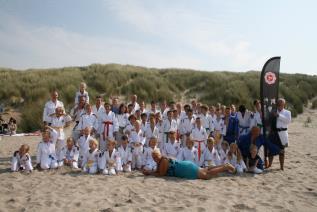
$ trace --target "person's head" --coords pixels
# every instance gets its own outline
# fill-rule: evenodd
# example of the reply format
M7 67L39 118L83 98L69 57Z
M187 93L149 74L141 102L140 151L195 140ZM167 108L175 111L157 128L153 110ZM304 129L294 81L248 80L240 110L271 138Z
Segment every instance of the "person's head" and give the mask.
M119 114L123 114L127 113L127 106L126 105L122 103L121 105L120 103L119 110Z
M69 150L73 148L74 142L74 141L72 137L68 137L66 143L67 147Z
M155 124L155 114L151 113L149 116L150 125L151 124Z
M157 148L158 149L154 149L152 152L152 156L153 160L157 163L159 163L162 157L161 154L160 150Z
M206 115L208 110L208 106L207 105L203 105L199 108L201 108L201 113L205 115Z
M190 110L190 105L189 104L185 104L184 107L183 107L185 112L188 113L189 108Z
M178 112L175 108L172 112L172 118L177 119L178 117Z
M238 110L241 114L245 114L246 110L246 109L245 105L240 105Z
M237 144L235 143L231 143L229 149L228 155L229 159L232 159L232 156L235 155L236 155L237 159L238 163L239 162L243 159L240 151Z
M194 142L191 136L187 136L186 141L186 146L188 149L192 149L194 145Z
M134 107L133 104L128 104L128 113L131 114L133 110Z
M101 96L96 96L96 101L95 99L96 105L98 107L102 104L102 100Z
M113 97L112 100L112 106L117 106L118 104L118 98L117 97Z
M108 114L111 110L111 106L109 102L105 102L104 106L106 114L107 113Z
M156 102L155 101L151 101L151 110L154 110L155 112L156 108Z
M131 102L133 103L137 102L137 94L136 96L135 94L131 96Z
M125 134L124 136L123 134L121 144L125 149L127 147L128 143L129 143L128 138Z
M138 120L142 119L141 118L141 110L139 109L135 111L135 115Z
M258 152L256 144L255 146L253 143L250 147L250 153L252 158L255 158Z
M198 128L202 127L201 126L201 121L200 117L197 117L195 122L196 122L197 129Z
M169 106L170 110L172 110L176 109L176 103L174 101L170 101L172 102L169 102Z
M261 104L260 100L254 100L253 104L256 111L261 112Z
M181 103L177 103L176 106L176 110L177 108L178 113L180 113L182 109L182 107Z
M213 115L215 112L215 106L210 106L209 109L210 114Z
M86 101L86 97L84 96L80 96L79 101L79 106L83 108L85 105Z
M144 124L147 120L147 114L146 113L142 113L141 115L141 119Z
M55 110L56 117L57 116L61 116L64 114L64 110L63 107L57 107Z
M236 143L231 143L230 145L229 152L236 154L238 147Z
M149 147L153 149L156 147L157 143L157 138L155 137L151 137L149 141Z
M93 150L97 149L98 145L98 141L96 139L92 138L89 140L89 147L92 151Z
M161 114L162 113L158 112L155 114L155 118L157 123L162 120Z
M190 107L187 111L188 118L191 119L193 115L193 111Z
M87 114L91 114L92 110L92 106L90 104L86 104L85 109Z
M251 129L251 135L254 139L255 138L259 136L261 132L261 129L259 127L255 126L254 125Z
M128 119L133 126L134 126L134 125L136 121L137 120L135 115L133 114L131 115L130 115Z
M221 143L222 139L222 133L221 135L220 131L215 131L215 135L214 138L216 142L217 145Z
M167 104L165 100L161 102L160 107L163 113L164 110L167 106Z
M225 107L225 116L229 116L231 114L231 110L230 106L226 106L228 107Z
M144 101L141 101L140 106L140 110L144 111L142 110L144 110L146 106Z
M134 124L135 131L138 132L140 131L140 121L138 120L136 120Z
M172 111L170 110L167 112L167 116L170 121L172 118Z
M84 135L87 136L91 134L91 128L90 127L86 127L85 129L84 127Z
M229 143L227 141L223 141L221 144L222 149L226 152L229 148Z
M42 140L46 143L50 141L50 131L47 129L45 129L42 133Z
M58 98L58 96L59 96L57 91L53 91L51 94L51 100L55 102Z
M285 99L281 98L279 98L277 102L277 107L279 111L282 111L285 107L286 102Z
M19 150L19 154L22 156L29 152L30 147L28 146L30 145L24 144L20 146Z
M236 108L234 104L231 104L230 109L231 107L231 113L235 113L236 112Z
M169 132L169 138L171 141L175 141L176 139L176 131L173 129L172 128Z
M209 150L212 150L215 142L215 139L213 137L209 137L207 140L207 146Z
M85 82L81 82L80 85L80 89L79 87L80 91L81 93L82 91L82 93L86 90L87 86Z
M107 149L110 151L114 150L114 149L116 145L116 141L114 140L108 140L107 145Z
M192 100L191 103L193 109L196 109L197 104L196 100Z
M220 117L221 116L221 112L220 108L216 108L215 113L217 117Z

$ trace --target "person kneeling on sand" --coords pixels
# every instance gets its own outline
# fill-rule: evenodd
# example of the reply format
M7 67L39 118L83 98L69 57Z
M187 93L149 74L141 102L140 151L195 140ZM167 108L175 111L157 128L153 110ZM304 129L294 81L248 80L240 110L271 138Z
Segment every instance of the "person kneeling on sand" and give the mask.
M150 171L144 170L143 173L145 175L153 175L158 177L169 176L182 178L189 179L203 179L208 180L220 173L229 171L230 172L235 172L235 168L232 165L228 164L217 166L205 168L200 168L194 163L190 161L181 161L173 159L167 158L161 155L160 151L157 149L152 152L152 156L154 160L157 164L157 168L156 171Z
M256 174L259 174L263 172L263 163L260 163L261 159L258 154L258 151L257 146L252 144L250 148L250 153L247 159L247 168L249 172L252 172Z
M29 154L29 146L25 144L23 144L19 149L19 150L14 152L14 154L12 158L11 169L13 172L18 171L24 171L31 172L33 169L31 161L31 158Z

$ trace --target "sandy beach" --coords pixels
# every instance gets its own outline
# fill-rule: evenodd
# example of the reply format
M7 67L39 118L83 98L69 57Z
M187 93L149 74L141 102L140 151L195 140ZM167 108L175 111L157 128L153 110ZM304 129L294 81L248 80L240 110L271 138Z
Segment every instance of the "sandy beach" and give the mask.
M138 172L116 176L88 175L66 168L50 171L35 171L30 174L10 172L10 162L12 154L23 143L29 144L31 148L32 162L35 163L35 151L41 137L0 137L0 186L1 190L0 205L0 211L128 211L306 211L317 211L317 150L315 146L317 129L317 111L307 110L293 121L289 127L290 145L286 151L285 171L279 171L278 157L276 157L272 168L261 175L245 174L241 176L224 175L207 181L199 180L185 180L167 177L163 178L147 177ZM312 118L312 123L304 124L308 116Z

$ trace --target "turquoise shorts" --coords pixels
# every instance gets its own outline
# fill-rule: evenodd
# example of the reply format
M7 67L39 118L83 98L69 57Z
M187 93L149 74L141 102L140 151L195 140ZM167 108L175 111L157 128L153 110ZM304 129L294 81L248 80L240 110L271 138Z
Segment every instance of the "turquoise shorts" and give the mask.
M198 179L199 167L194 163L190 161L181 161L170 159L169 160L169 167L167 173L168 176L170 176L188 179Z

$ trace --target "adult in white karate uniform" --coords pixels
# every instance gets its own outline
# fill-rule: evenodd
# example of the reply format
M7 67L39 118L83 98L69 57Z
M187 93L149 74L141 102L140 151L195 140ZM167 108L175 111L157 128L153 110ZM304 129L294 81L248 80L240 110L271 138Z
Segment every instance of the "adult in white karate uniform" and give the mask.
M79 123L77 127L77 128L80 132L81 136L82 135L85 128L88 127L91 129L91 133L94 134L97 132L98 128L98 122L97 115L92 112L92 108L90 104L86 104L85 109L85 113L81 115L80 120L79 118Z
M64 108L64 106L63 102L59 101L58 98L58 93L57 91L53 91L51 94L51 100L47 102L46 102L43 113L43 121L44 125L50 125L51 123L51 115L53 115L54 114L57 107L61 107Z

